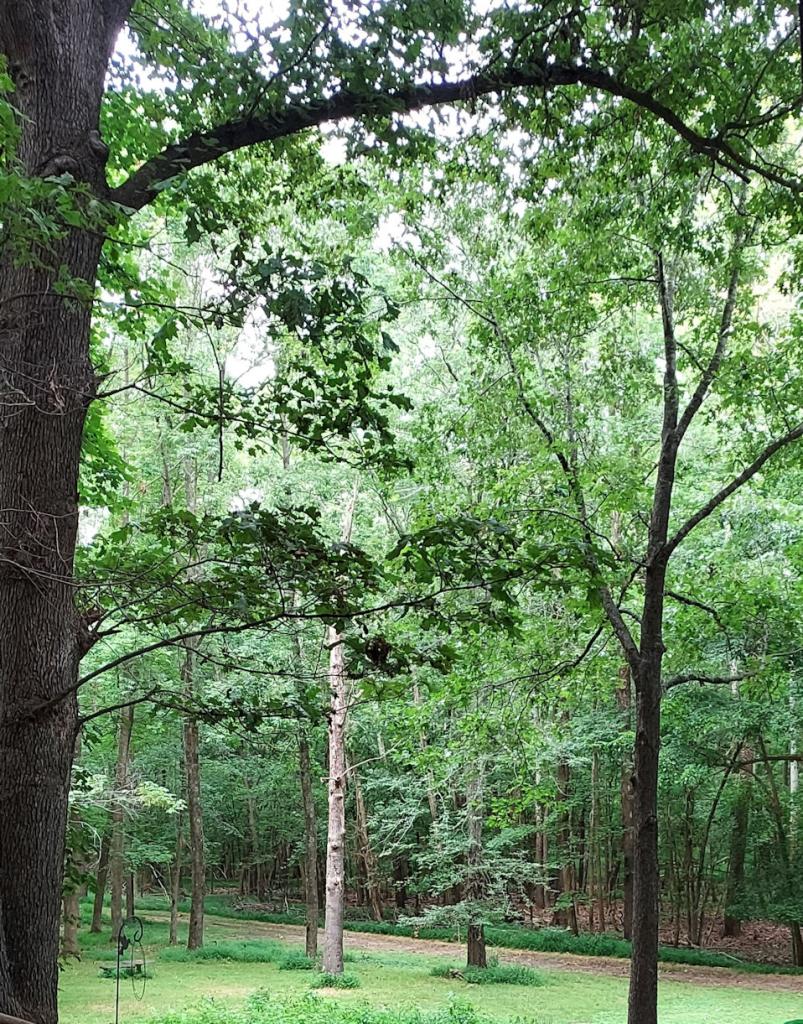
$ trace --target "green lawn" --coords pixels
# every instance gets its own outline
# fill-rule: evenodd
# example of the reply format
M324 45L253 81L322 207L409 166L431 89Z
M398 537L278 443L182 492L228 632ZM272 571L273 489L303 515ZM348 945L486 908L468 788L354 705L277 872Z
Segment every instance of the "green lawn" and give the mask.
M457 998L493 1020L521 1018L541 1024L624 1024L627 988L625 979L587 974L543 971L545 982L540 988L509 985L469 986L458 980L430 976L431 967L445 960L414 954L354 954L347 969L359 976L360 988L340 991L329 997L342 1004L392 1008L443 1009ZM196 962L167 962L158 958L167 933L164 923L146 924L146 954L153 976L148 980L143 1001L136 1002L130 981L121 981L121 1024L188 1008L209 996L222 1003L221 1019L225 1019L225 1006L241 1006L248 995L261 988L276 997L296 997L309 991L312 979L310 971L280 970L277 962L249 963L215 960ZM803 1016L803 995L792 992L762 992L742 976L737 988L705 987L674 981L663 982L661 994L661 1024L779 1024ZM109 1024L113 1019L115 981L99 978L96 957L110 958L111 945L106 937L91 937L82 962L67 967L61 974L61 1024ZM232 931L208 922L207 944L232 940ZM264 947L276 947L277 943L267 942Z

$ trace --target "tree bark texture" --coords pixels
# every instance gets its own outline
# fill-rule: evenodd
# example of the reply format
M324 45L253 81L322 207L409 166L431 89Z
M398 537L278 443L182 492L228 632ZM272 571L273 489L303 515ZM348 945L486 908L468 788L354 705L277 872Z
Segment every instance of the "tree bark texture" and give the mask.
M341 639L334 628L328 627L327 639L330 649L329 677L330 695L329 730L328 824L327 841L325 930L324 938L323 971L329 974L343 974L343 924L344 920L346 827L345 804L346 779L345 736L347 715L348 687Z
M319 911L317 867L317 828L308 733L305 724L300 724L298 737L299 771L304 823L304 883L305 905L305 950L308 957L313 958L317 956L318 915Z

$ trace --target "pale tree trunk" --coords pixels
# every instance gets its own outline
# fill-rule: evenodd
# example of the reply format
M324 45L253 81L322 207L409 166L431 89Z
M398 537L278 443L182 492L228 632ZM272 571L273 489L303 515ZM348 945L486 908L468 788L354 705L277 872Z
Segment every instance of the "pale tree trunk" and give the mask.
M343 929L345 902L345 856L346 834L345 802L346 782L346 753L345 746L349 687L344 658L342 639L334 627L329 626L326 632L326 641L329 648L329 668L328 679L330 694L328 737L328 818L326 874L325 888L326 892L323 971L329 974L343 974ZM341 536L344 543L350 542L357 494L356 484L343 516Z
M183 726L183 750L185 767L189 832L189 850L191 877L191 901L187 948L191 950L203 947L204 926L205 864L203 810L201 795L200 736L198 720L192 709L197 696L196 661L200 643L199 638L193 637L184 641L184 657L181 670L184 698L190 709L185 715ZM194 459L186 458L184 468L186 508L195 514L197 508L197 464ZM199 569L189 566L188 573L189 578L197 578Z
M317 844L317 829L308 732L305 723L300 723L298 738L299 770L304 826L304 882L305 904L305 950L307 956L314 959L317 955L318 911Z
M101 840L97 869L92 919L90 933L100 933L102 929L102 919L103 905L107 883L109 861L110 839L109 833L104 833Z
M345 854L346 832L345 805L346 776L345 753L345 735L347 715L348 689L341 638L334 628L327 627L327 642L330 648L329 661L329 683L331 696L329 717L328 816L326 876L326 896L323 971L329 974L341 974L343 970L343 932L345 889Z
M368 823L368 816L362 787L357 770L353 767L347 771L354 785L357 836L360 856L364 867L366 879L366 886L371 914L373 920L379 922L383 920L382 898L378 878L378 870L377 859L371 844Z
M115 777L115 799L112 810L111 821L111 835L109 877L111 902L111 941L116 941L123 919L123 897L126 874L125 855L125 812L122 797L128 786L131 735L133 727L134 705L121 709L118 736L118 747Z
M483 859L484 776L485 766L483 757L479 759L468 780L466 792L466 810L468 845L467 858L466 898L475 903L481 900L485 894ZM479 911L474 907L470 912L467 939L467 966L472 967L486 968L487 960L484 927Z
M310 732L307 723L302 721L298 726L298 742L299 776L304 824L304 847L303 870L305 905L305 953L311 960L317 957L318 945L319 891L317 825L310 751ZM298 671L302 672L304 661L301 635L297 630L294 634L294 646ZM291 452L288 436L282 435L282 462L284 471L289 472ZM294 594L293 605L297 601Z

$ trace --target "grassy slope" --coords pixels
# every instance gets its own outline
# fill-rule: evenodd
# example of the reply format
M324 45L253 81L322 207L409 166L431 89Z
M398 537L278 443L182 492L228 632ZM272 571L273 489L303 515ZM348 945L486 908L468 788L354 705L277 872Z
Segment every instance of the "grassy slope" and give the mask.
M541 1024L624 1024L627 986L624 979L560 972L545 972L546 984L536 989L509 985L467 986L457 981L429 976L438 958L409 955L355 955L348 969L360 976L360 989L340 991L332 998L352 1004L433 1009L447 1005L453 994L497 1021L519 1017ZM159 961L160 944L167 938L164 924L146 924L146 953L153 972L142 1002L135 1002L130 981L121 983L121 1022L143 1021L155 1014L191 1006L204 996L239 1003L254 990L263 988L275 994L296 995L310 990L310 972L280 970L277 963L245 963L211 960L198 963ZM661 1024L780 1024L799 1016L803 999L796 993L755 991L748 988L708 988L675 982L661 986ZM110 946L107 936L91 937L82 963L68 966L61 975L61 1024L106 1024L113 1019L114 981L99 979L94 955L107 956ZM231 930L218 927L210 919L206 941L232 940Z

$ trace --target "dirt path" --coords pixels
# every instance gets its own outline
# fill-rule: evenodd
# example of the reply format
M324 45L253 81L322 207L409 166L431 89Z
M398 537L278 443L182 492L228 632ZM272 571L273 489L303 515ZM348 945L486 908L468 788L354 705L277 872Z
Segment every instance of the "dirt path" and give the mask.
M787 991L803 993L803 976L749 974L724 968L663 963L659 965L660 980L681 982L712 987L722 987L768 991ZM518 964L545 969L627 978L630 961L618 958L581 956L570 954L525 951L508 949L493 949L501 963ZM460 960L464 951L457 944L441 941L365 933L346 930L345 943L348 950L370 953L419 953ZM231 932L231 937L244 939L267 938L290 943L304 942L304 928L300 926L234 919L208 915L208 923ZM166 921L170 916L166 912L148 911L145 916ZM182 914L181 919L186 920L188 915Z

